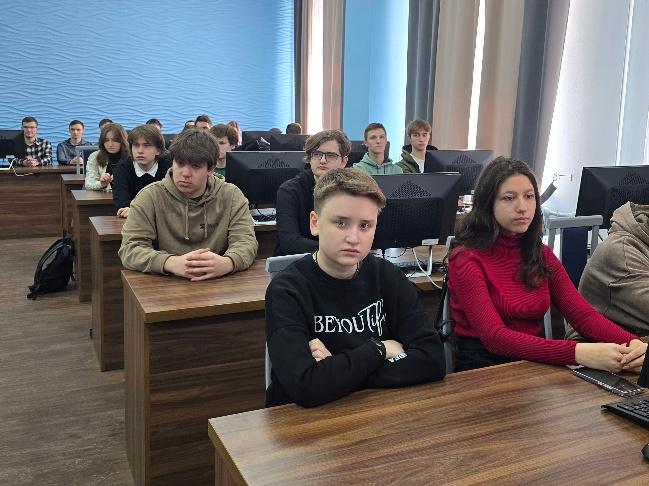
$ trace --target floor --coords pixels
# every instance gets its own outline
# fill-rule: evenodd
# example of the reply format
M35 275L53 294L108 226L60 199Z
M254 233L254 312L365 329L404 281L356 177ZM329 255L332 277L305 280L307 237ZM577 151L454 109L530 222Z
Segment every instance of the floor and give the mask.
M89 303L79 303L73 286L67 291L41 296L35 302L26 298L27 286L32 283L34 269L39 258L55 238L22 240L0 240L0 298L0 485L133 485L125 452L124 417L124 384L123 371L99 372L89 333L91 322L91 308Z

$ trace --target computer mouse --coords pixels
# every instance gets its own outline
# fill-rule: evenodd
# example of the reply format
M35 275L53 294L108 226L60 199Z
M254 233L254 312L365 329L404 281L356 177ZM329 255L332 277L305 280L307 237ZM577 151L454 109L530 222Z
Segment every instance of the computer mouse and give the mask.
M649 460L649 443L642 448L642 453L645 459Z

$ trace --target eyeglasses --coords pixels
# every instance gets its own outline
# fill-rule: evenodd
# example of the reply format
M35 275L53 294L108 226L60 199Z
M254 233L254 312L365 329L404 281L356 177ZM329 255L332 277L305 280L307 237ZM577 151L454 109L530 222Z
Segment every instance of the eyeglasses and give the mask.
M310 158L316 160L322 160L323 155L324 156L327 162L332 163L336 162L341 156L341 155L336 153L330 152L323 152L316 150L315 150L310 153Z

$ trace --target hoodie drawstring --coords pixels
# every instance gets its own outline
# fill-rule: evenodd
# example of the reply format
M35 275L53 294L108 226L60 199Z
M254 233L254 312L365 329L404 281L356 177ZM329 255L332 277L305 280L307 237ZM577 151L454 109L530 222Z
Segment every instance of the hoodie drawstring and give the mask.
M189 229L188 212L189 202L187 199L185 202L185 240L188 241L189 239Z
M207 239L208 234L207 223L207 219L206 204L203 204L202 207L203 211L204 227L204 239Z

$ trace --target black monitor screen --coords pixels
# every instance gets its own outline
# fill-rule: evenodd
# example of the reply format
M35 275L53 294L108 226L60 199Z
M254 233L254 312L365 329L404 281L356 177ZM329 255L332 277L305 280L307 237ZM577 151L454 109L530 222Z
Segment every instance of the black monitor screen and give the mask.
M601 215L603 219L602 228L610 228L610 219L614 210L630 201L637 204L649 205L649 166L643 165L630 166L583 167L576 212L576 216L591 215Z
M272 133L270 136L270 151L303 151L305 143L309 135L297 134L280 134Z
M264 138L268 142L270 142L271 131L242 131L242 144L245 144L254 140L258 140L260 138Z
M21 130L13 130L5 129L0 131L0 157L4 158L8 155L14 155L14 138L24 132Z
M275 204L279 186L285 181L294 177L305 168L305 152L283 152L263 151L259 152L231 151L226 154L226 171L225 176L227 181L238 186L251 204Z
M484 166L490 162L492 158L492 150L428 150L424 167L424 172L428 173L439 172L459 172L462 176L462 182L460 190L460 195L469 194L475 187L476 182Z
M379 216L372 249L381 249L420 246L425 239L438 239L440 244L444 244L448 235L453 235L453 230L462 175L455 173L435 173L433 174L409 174L379 175L374 177L387 199L386 206Z
M350 167L354 164L359 162L364 156L367 152L367 148L362 140L351 140L351 151L349 155L348 160L347 167ZM389 140L386 144L384 154L386 160L389 156L390 146Z

